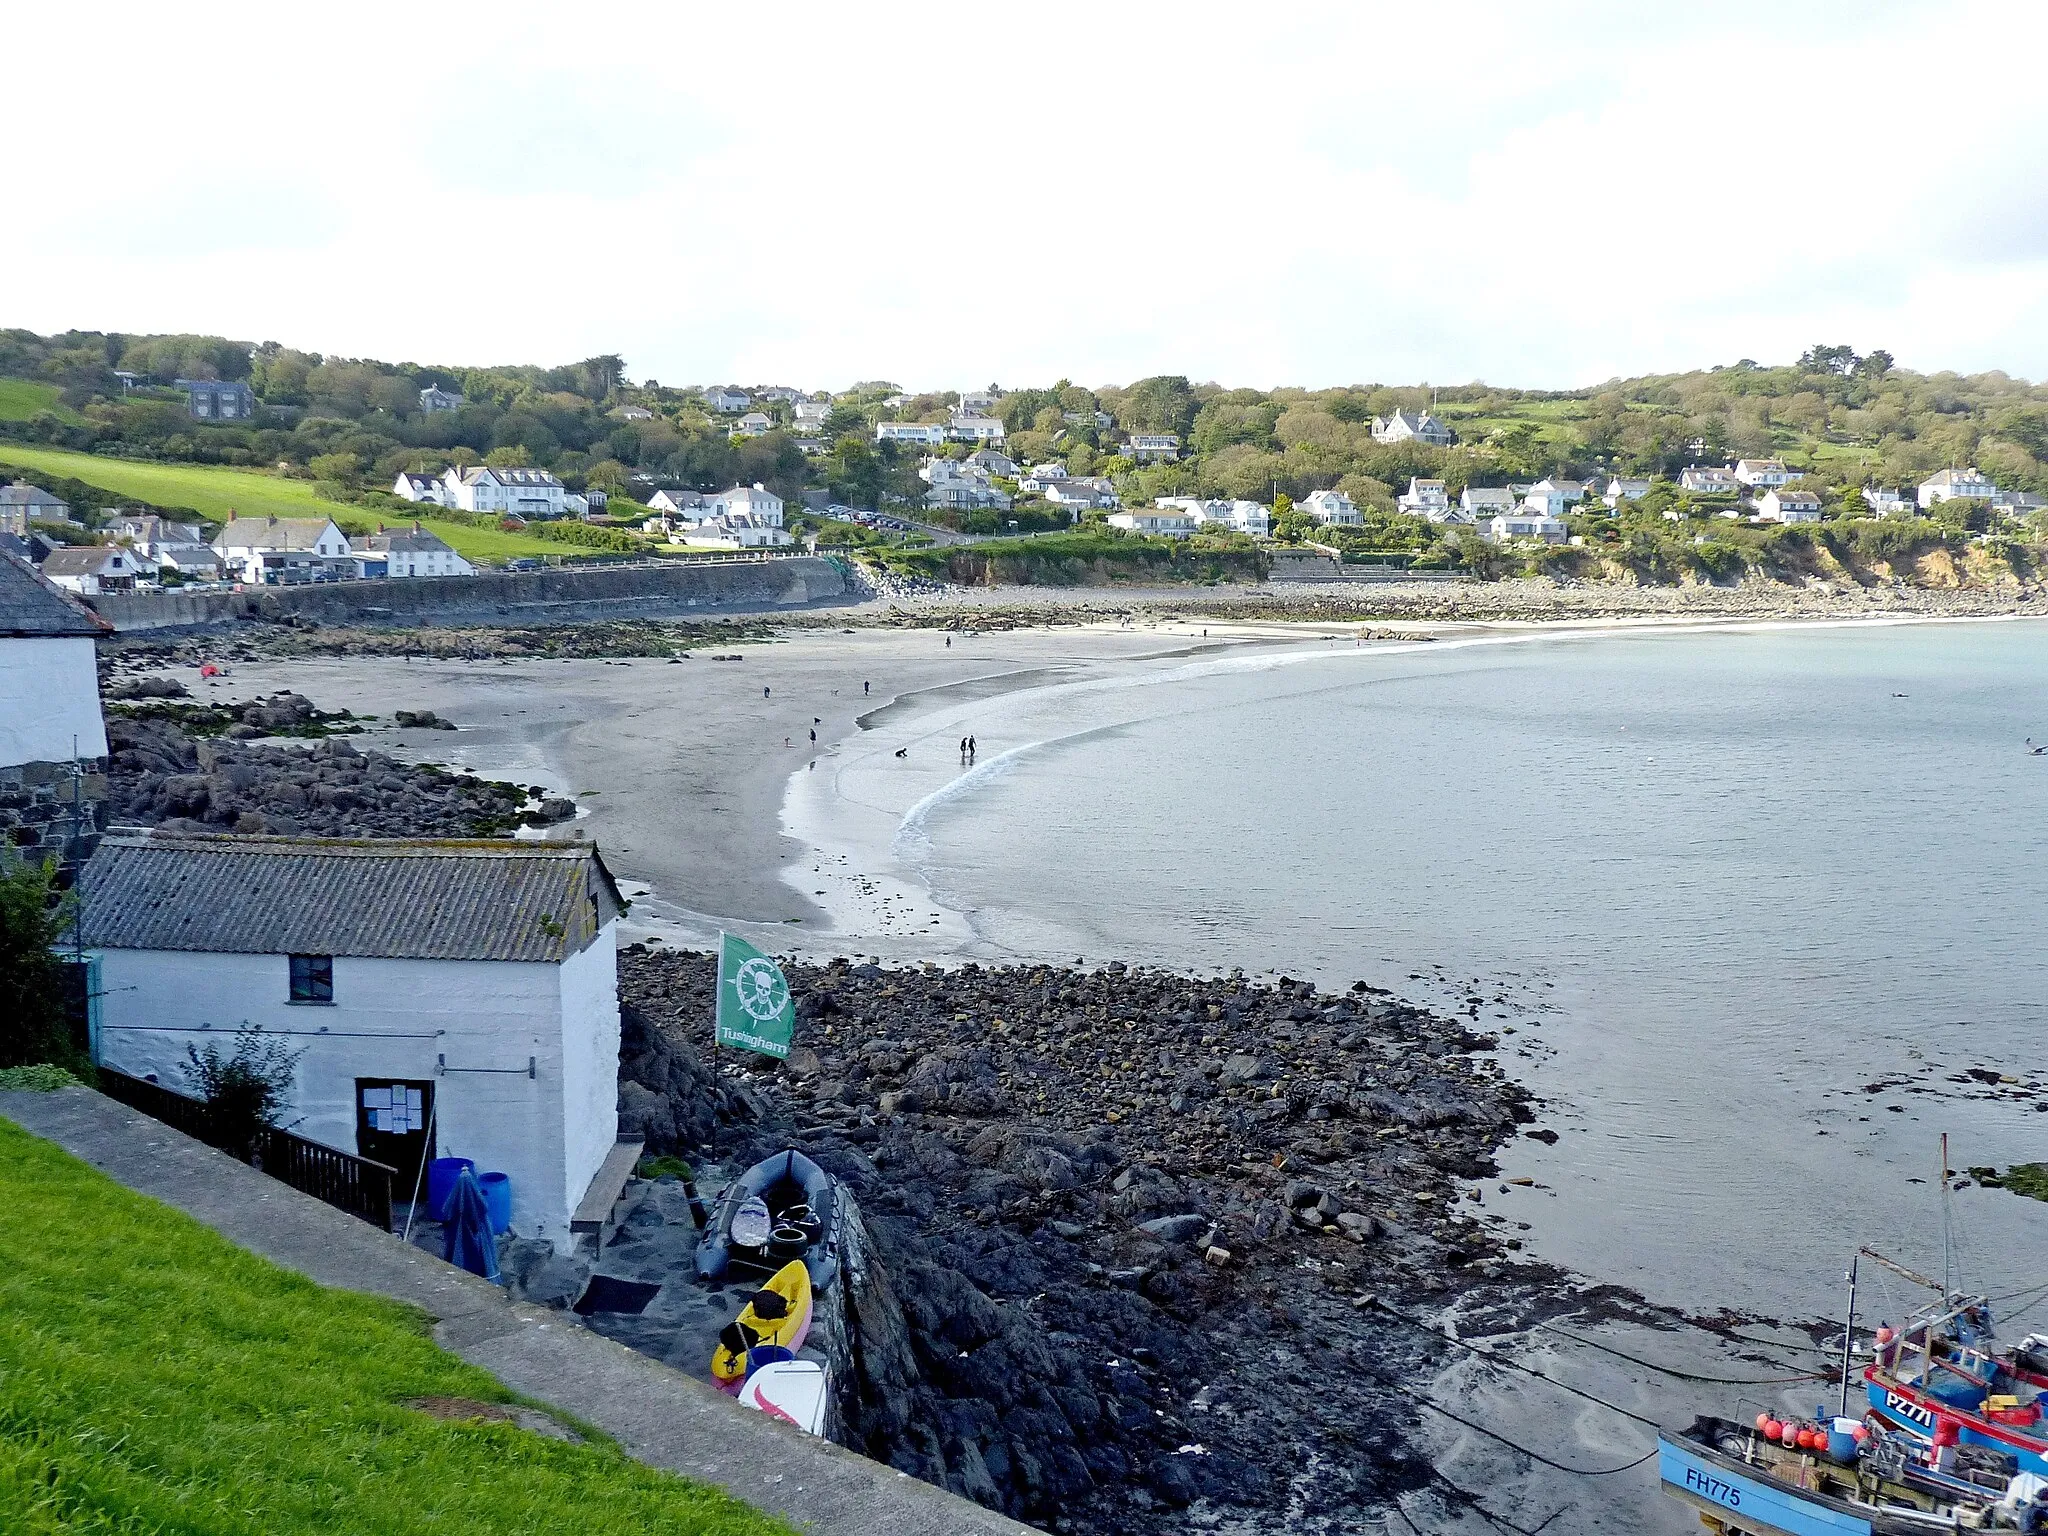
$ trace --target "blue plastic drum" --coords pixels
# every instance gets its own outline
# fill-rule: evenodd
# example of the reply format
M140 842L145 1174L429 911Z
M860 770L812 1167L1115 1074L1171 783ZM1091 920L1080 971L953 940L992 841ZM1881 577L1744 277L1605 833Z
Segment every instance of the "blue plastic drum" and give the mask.
M506 1233L511 1228L512 1202L509 1176L502 1172L491 1171L480 1174L478 1181L485 1199L490 1229L494 1235Z

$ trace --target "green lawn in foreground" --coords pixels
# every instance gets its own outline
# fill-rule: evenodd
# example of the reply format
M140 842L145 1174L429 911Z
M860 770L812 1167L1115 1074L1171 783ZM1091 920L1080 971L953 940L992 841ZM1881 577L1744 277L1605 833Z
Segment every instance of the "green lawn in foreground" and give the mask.
M241 516L326 517L363 524L398 522L393 514L328 500L318 495L313 482L289 479L262 471L213 466L141 462L0 441L0 462L73 478L121 495L134 496L159 505L191 508L213 521L224 521L231 509ZM417 519L464 557L476 562L522 556L587 556L595 551L533 537L422 516Z
M0 421L29 421L42 411L50 411L66 422L77 423L83 419L75 412L59 403L60 389L55 385L22 379L0 378Z
M440 1421L403 1404L431 1394L506 1402L495 1380L435 1347L421 1315L390 1302L322 1288L235 1247L195 1221L127 1190L7 1121L0 1119L0 1209L7 1223L6 1261L0 1264L0 1526L13 1536L301 1536L587 1536L600 1532L668 1533L672 1536L792 1536L788 1527L713 1490L637 1465L606 1444L569 1445L503 1424Z

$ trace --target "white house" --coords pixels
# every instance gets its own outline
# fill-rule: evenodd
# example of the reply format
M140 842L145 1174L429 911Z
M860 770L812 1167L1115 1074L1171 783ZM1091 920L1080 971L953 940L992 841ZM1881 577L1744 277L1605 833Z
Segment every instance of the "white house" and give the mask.
M1018 466L1012 459L997 450L984 448L971 455L965 462L986 471L989 475L1013 478L1018 474Z
M1872 514L1879 517L1911 516L1916 510L1916 503L1906 498L1899 490L1867 486L1863 488L1863 497Z
M330 519L239 518L231 515L212 543L229 578L247 583L283 583L341 579L355 575L349 541Z
M409 530L388 531L380 524L376 533L351 542L361 575L380 574L388 578L414 577L467 576L476 574L476 567L451 548L447 543L415 522Z
M744 437L759 437L771 431L775 424L773 418L762 412L747 412L732 427L733 434Z
M1774 459L1740 459L1733 465L1732 474L1740 484L1753 490L1767 489L1788 484L1796 475L1782 461Z
M1681 472L1679 483L1681 490L1696 494L1719 495L1732 495L1741 493L1742 484L1730 469L1710 466L1689 466Z
M58 587L81 596L94 596L113 592L132 591L138 578L154 576L156 567L132 550L118 545L86 545L55 548L42 562L41 574Z
M97 835L104 801L103 761L108 753L96 671L95 639L112 633L112 625L44 578L27 562L0 551L0 834L27 856L71 858L87 849L73 846L69 771L75 757L88 772L81 784L86 820L77 830L85 840Z
M989 472L971 461L961 462L948 459L932 459L920 467L919 475L931 487L924 498L929 506L967 510L984 509L1007 510L1012 506L1012 497L993 485Z
M1310 494L1298 505L1320 524L1326 526L1357 526L1362 524L1363 518L1349 496L1339 490L1323 489Z
M1461 494L1457 510L1459 515L1448 515L1430 520L1443 522L1472 523L1513 511L1519 503L1519 497L1512 487L1481 487L1468 485Z
M1443 480L1412 477L1408 490L1396 498L1397 511L1422 516L1433 522L1443 522L1450 510L1448 495Z
M716 517L748 516L765 526L781 530L784 517L784 502L779 496L767 491L761 483L757 482L751 486L738 485L705 500L705 506L709 515Z
M746 411L751 403L751 398L747 393L734 389L714 387L703 391L702 397L708 409L718 414L735 414Z
M1180 445L1177 435L1165 433L1131 433L1124 451L1137 462L1170 461L1177 459Z
M1048 480L1042 483L1040 494L1050 503L1067 509L1077 517L1083 511L1118 507L1119 499L1111 483L1098 477Z
M195 524L180 524L155 515L121 516L105 526L114 537L126 539L137 553L161 568L169 568L187 577L210 580L219 576L221 569L220 558L207 542L201 528Z
M1820 522L1823 503L1818 495L1806 489L1793 487L1774 487L1766 492L1757 503L1757 516L1760 520L1787 524Z
M110 835L81 874L84 945L99 956L101 1007L94 1052L99 1064L182 1091L187 1047L216 1044L226 1055L239 1028L253 1024L297 1055L284 1123L306 1139L398 1167L409 1196L421 1159L457 1155L510 1177L513 1232L570 1247L572 1216L617 1141L618 1018L615 929L624 901L591 844L169 835Z
M1623 500L1633 501L1642 499L1650 490L1651 480L1613 477L1608 482L1602 499L1610 509L1617 508Z
M1050 461L1031 466L1019 476L1019 489L1026 492L1042 492L1047 485L1070 478L1067 464L1060 461Z
M643 406L628 404L619 408L615 413L622 421L633 422L652 420L654 416L653 411Z
M951 440L981 443L999 443L1004 440L1005 428L1000 418L963 411L955 411L944 429L945 436Z
M1413 413L1398 409L1389 416L1372 418L1371 434L1376 443L1389 444L1410 440L1418 440L1437 446L1447 446L1452 440L1452 434L1431 412L1423 411Z
M1522 503L1523 507L1554 518L1560 517L1574 504L1583 499L1584 493L1582 483L1560 478L1547 477L1526 488Z
M465 511L516 515L528 521L561 518L569 512L568 493L562 481L547 470L533 467L499 467L481 465L464 468L448 467L441 479L442 504Z
M1172 537L1184 537L1194 534L1198 525L1196 519L1188 512L1177 507L1154 507L1112 512L1107 519L1108 525L1145 535Z
M971 390L961 392L958 398L958 409L961 413L979 416L984 416L993 411L1001 398L999 390Z
M1964 470L1948 469L1939 472L1920 484L1917 493L1918 506L1924 510L1951 499L1972 499L1995 500L1999 495L1999 488L1987 477L1973 467Z
M1524 538L1537 539L1550 543L1561 543L1567 538L1567 527L1561 519L1525 503L1524 507L1493 517L1488 526L1488 537L1492 542L1501 543Z
M800 430L821 431L832 409L832 402L828 401L798 401L793 406L794 424Z
M429 387L418 391L421 411L427 414L438 412L459 410L465 403L465 396L458 392L444 390L437 387Z
M945 442L947 428L942 424L903 422L878 422L876 426L876 439L877 443L888 442L911 443L929 446L940 446Z
M1255 538L1269 538L1271 530L1271 513L1268 507L1251 500L1205 500L1200 497L1156 497L1156 505L1161 508L1184 511L1202 528L1210 527L1247 534Z
M453 504L447 499L445 482L441 475L422 472L401 472L397 475L391 490L392 495L412 502L444 506Z

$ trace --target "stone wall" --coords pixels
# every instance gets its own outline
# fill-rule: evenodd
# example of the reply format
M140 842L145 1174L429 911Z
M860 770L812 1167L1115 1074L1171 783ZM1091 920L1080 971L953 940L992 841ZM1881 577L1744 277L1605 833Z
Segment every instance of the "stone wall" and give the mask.
M466 577L405 578L227 591L108 594L88 600L122 632L206 628L246 620L423 625L571 623L605 619L674 617L702 611L756 611L799 607L847 599L849 593L844 570L832 560L808 555L755 560L566 566L528 572L489 571Z
M106 826L106 760L85 761L74 806L73 763L40 762L0 767L0 833L24 855L37 861L55 855L65 867L64 883L69 885L72 871L93 853Z

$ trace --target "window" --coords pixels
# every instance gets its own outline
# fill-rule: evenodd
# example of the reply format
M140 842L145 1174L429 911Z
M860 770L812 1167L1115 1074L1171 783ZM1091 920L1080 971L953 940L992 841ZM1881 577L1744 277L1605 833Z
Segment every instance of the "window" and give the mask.
M292 1003L332 1004L333 1000L333 958L325 955L291 955L289 959L290 984L289 998Z

